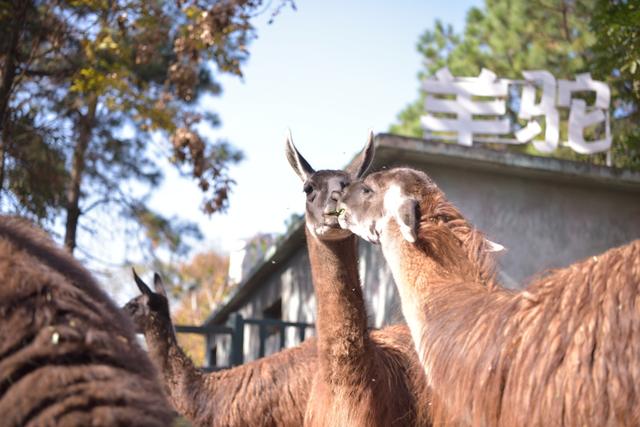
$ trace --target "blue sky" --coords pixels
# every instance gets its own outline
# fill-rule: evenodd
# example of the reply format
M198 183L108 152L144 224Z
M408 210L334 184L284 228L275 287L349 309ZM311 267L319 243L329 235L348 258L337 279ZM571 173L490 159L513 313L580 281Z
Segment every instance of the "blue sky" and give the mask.
M249 47L251 57L244 67L244 79L221 77L224 93L219 97L208 97L201 102L221 115L222 126L211 133L211 137L225 137L245 152L246 159L230 172L237 182L230 199L230 208L227 213L207 217L199 212L201 197L194 183L179 178L169 167L165 182L152 200L152 205L168 215L178 215L198 222L206 236L199 249L215 248L224 252L232 250L238 240L263 232L283 232L285 219L293 213L302 213L304 204L301 184L286 161L284 154L285 129L290 128L297 147L316 169L343 167L364 145L368 129L385 132L400 110L417 96L420 58L415 48L419 35L439 18L459 30L463 29L466 12L471 6L481 6L480 0L467 0L451 2L429 1L311 1L298 0L297 11L285 8L272 25L267 24L268 14L256 19L258 38Z

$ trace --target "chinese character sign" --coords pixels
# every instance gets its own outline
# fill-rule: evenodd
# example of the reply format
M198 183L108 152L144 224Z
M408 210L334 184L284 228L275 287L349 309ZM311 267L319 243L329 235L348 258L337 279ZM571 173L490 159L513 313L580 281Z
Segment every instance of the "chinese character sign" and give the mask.
M499 79L492 71L483 69L478 77L454 77L447 68L441 68L434 77L424 80L423 90L427 93L425 101L425 113L421 121L427 137L452 140L462 145L471 146L473 141L515 144L532 143L536 149L542 152L551 152L558 147L560 137L559 108L569 109L568 128L568 140L563 143L579 153L590 154L609 150L611 143L609 119L610 91L605 83L592 80L588 73L577 75L575 80L557 80L547 70L523 71L524 80ZM525 125L514 131L506 114L510 86L521 89L517 114L518 118L526 121ZM604 125L604 134L598 140L585 140L585 129L597 125ZM585 100L571 97L574 92L595 92L595 102L588 106ZM542 94L536 100L536 88ZM543 135L542 120L545 127Z

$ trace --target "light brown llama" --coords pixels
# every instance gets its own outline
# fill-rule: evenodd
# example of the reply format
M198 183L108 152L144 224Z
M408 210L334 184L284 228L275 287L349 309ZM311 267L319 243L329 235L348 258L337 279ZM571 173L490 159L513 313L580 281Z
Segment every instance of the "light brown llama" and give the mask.
M68 254L56 246L49 237L26 220L14 217L0 217L0 414L2 426L165 426L170 425L175 416L164 396L155 371L144 351L137 345L131 323L102 291L88 272Z
M302 426L311 384L311 377L309 373L314 371L316 366L316 343L314 338L308 339L300 345L240 366L216 372L206 373L196 368L178 345L161 276L155 274L154 279L155 293L136 275L135 280L141 294L127 303L124 309L132 318L139 332L144 334L150 356L162 374L171 402L179 413L186 417L195 426L205 427L216 426L286 426L295 427Z
M287 143L287 155L289 162L303 182L303 188L307 198L305 213L307 243L317 304L318 366L314 379L305 424L316 426L401 426L426 424L428 407L419 404L428 400L426 382L413 346L404 326L388 328L370 335L367 328L367 316L357 268L357 236L338 228L336 204L342 190L354 179L363 175L373 156L373 134L352 168L346 171L330 170L315 171L296 149L289 136Z
M452 231L454 222L471 230L471 226L430 179L423 172L400 168L374 174L350 186L340 203L341 225L357 232L371 242L380 243L401 295L402 307L434 395L432 416L436 425L446 424L492 426L587 426L640 425L640 240L559 270L546 273L519 292L505 290L493 281L483 282L477 278L477 266L459 235ZM476 238L476 257L484 258L488 245Z

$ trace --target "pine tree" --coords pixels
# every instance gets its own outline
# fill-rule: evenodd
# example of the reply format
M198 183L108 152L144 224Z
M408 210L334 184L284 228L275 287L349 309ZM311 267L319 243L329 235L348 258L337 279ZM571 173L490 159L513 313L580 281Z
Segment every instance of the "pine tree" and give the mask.
M638 45L640 22L637 5L630 1L612 2L605 0L486 0L484 8L473 8L468 11L463 34L457 34L452 28L438 21L421 36L417 47L424 60L425 68L418 73L421 81L446 65L455 76L476 76L482 68L488 68L501 77L521 79L523 70L546 69L558 78L574 79L576 74L589 72L594 79L605 81L612 88L612 133L614 138L612 148L615 166L640 169L640 132L638 128L640 99L635 81L640 70L640 61L635 69L633 65L640 56ZM423 111L424 93L420 93L417 99L399 113L397 123L391 126L391 132L412 136L421 137L423 132L419 121ZM605 163L605 154L582 156L566 148L561 148L552 154L559 157L601 163ZM499 147L503 149L523 150L532 154L538 154L530 143L523 147ZM567 130L561 129L561 136Z

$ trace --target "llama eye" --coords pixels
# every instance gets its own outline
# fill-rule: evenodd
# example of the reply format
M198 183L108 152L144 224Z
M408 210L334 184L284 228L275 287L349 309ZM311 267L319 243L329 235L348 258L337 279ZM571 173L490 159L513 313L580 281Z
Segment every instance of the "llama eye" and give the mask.
M368 187L364 187L363 186L362 191L363 194L367 194L371 193L371 189L367 188Z
M303 189L304 193L308 195L313 191L313 187L310 185L306 185Z
M343 190L347 187L347 183L345 181L341 181L340 184L341 190Z

